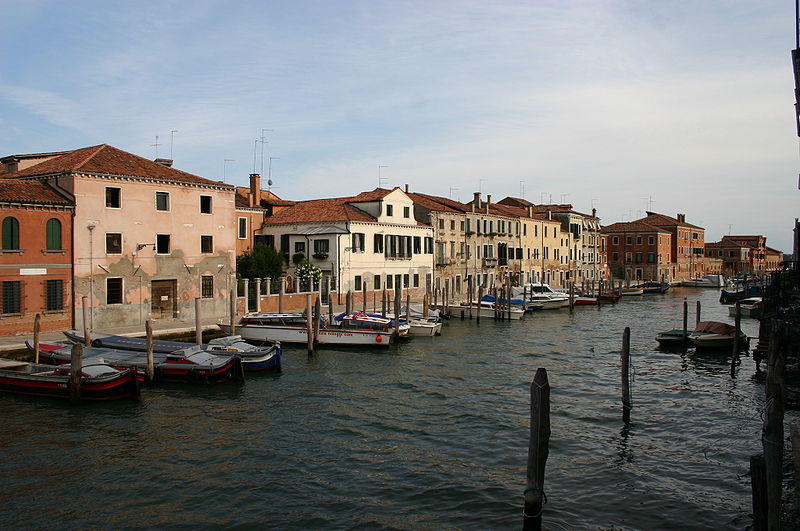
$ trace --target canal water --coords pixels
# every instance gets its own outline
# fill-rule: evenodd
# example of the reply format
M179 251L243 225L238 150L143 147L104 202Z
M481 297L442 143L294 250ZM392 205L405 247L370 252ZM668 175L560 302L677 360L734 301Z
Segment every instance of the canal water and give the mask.
M743 529L752 523L748 456L759 452L763 390L751 358L745 356L731 379L729 355L659 352L654 336L660 330L680 327L683 297L689 299L693 324L695 301L702 300L703 319L732 322L716 291L680 287L666 294L627 298L615 305L539 312L521 322L449 320L442 337L411 340L387 351L321 350L309 359L304 349L287 347L281 376L251 375L245 383L207 387L169 386L144 389L142 401L78 406L26 397L0 396L0 493L0 528L191 528L202 527L303 529L515 529L521 526L529 427L529 385L537 367L546 367L550 378L552 434L545 478L544 524L548 529ZM632 327L633 407L629 429L621 423L620 351L624 326ZM758 322L743 318L744 331L755 337Z

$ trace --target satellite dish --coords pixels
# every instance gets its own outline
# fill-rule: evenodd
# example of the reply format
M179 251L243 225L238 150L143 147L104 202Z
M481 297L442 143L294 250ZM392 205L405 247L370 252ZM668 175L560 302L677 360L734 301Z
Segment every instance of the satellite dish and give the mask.
M273 183L271 179L268 180L268 185L271 186L272 186Z

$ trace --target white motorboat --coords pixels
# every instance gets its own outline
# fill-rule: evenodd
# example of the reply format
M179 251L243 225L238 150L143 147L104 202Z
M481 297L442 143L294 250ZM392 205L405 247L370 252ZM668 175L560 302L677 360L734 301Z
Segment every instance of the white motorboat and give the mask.
M512 297L526 296L526 300L535 304L541 305L542 309L555 309L569 306L569 295L565 293L554 291L548 284L536 283L531 283L518 287L512 287Z
M474 316L478 312L481 318L490 319L495 318L495 308L494 303L484 301L479 304L473 303L471 309ZM526 312L521 308L512 306L510 310L510 316L511 320L517 320L522 319ZM467 303L463 303L458 306L451 307L454 310L463 310L466 312L470 312L470 305ZM508 307L503 307L503 319L509 319L509 311Z
M681 282L681 286L694 287L699 287L720 288L726 285L723 275L713 274L708 274L699 278L695 278Z
M763 308L763 297L749 297L738 302L740 309L740 315L743 317L749 317L753 318L758 317L761 315ZM731 305L729 309L730 316L735 317L736 313L736 305Z

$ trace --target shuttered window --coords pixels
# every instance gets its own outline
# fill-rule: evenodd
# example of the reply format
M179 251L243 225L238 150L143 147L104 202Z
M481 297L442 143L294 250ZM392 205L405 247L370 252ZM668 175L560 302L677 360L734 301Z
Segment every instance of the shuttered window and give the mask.
M46 250L61 250L62 246L61 230L62 226L60 221L54 217L47 221L46 230Z
M21 281L2 281L2 296L3 314L16 314L21 313Z
M63 309L63 280L59 279L49 279L46 282L45 298L46 296L46 311L57 311Z
M2 231L2 246L3 250L15 250L19 249L19 223L17 219L13 217L7 217L3 220Z

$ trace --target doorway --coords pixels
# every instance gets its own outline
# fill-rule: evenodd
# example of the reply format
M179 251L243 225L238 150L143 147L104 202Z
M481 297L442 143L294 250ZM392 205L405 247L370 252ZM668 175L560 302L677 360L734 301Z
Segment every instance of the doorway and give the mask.
M177 318L177 280L153 280L151 283L151 316L154 319L167 318Z

